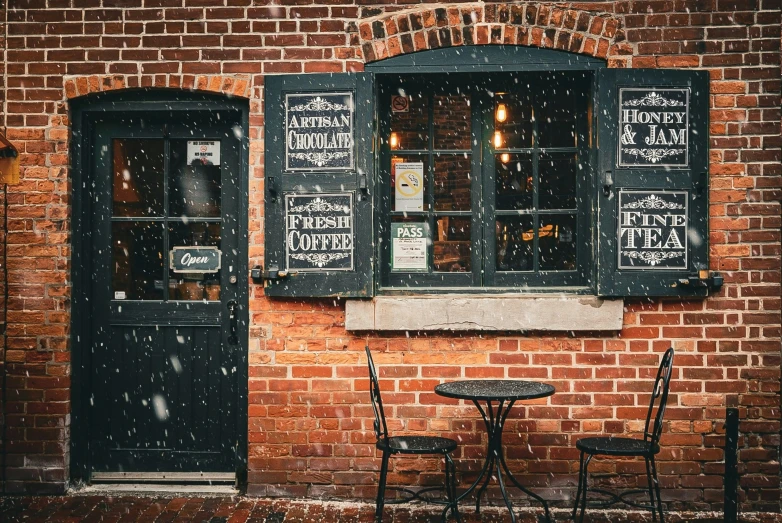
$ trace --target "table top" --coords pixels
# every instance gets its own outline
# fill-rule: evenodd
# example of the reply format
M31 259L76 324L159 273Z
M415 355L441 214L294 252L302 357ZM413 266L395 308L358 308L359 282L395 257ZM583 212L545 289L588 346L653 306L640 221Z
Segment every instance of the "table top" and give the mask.
M438 385L434 389L436 394L446 397L459 399L480 400L525 400L546 397L554 394L555 388L548 384L533 381L513 380L461 380L459 381L449 382Z

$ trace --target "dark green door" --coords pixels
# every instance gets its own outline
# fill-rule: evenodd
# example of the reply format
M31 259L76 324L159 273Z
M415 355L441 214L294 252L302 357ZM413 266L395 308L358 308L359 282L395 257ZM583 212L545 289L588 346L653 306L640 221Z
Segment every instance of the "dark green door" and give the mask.
M94 476L109 472L234 472L238 466L240 431L238 416L238 366L245 361L242 345L246 343L246 274L245 264L240 258L240 243L246 240L246 224L239 220L243 150L241 113L227 110L200 110L173 112L116 113L96 120L91 127L92 157L89 224L91 250L90 391L88 402L90 471Z

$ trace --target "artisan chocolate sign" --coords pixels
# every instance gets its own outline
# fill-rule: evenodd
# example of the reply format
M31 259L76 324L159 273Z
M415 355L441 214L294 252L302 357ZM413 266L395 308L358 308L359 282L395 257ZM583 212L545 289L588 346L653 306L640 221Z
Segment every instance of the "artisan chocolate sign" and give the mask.
M298 94L286 94L285 123L285 148L286 170L293 171L338 170L352 170L354 165L353 142L354 131L353 127L354 117L353 95L349 92L342 93Z
M687 269L688 265L687 251L688 247L687 229L688 221L688 194L684 191L619 191L619 225L618 229L619 251L619 269L653 269L674 270Z
M176 246L170 252L170 268L175 273L189 273L198 274L215 273L219 271L221 267L221 252L216 246Z
M352 192L339 194L285 194L286 251L286 270L297 271L353 270L354 258L353 199Z
M618 167L684 167L688 166L689 121L689 89L680 89L621 88L619 92L619 124Z

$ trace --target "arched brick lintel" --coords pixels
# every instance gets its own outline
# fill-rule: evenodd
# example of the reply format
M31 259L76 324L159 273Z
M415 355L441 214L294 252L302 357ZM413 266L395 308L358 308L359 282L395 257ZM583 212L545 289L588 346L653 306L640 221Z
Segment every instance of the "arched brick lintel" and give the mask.
M251 81L250 76L236 75L100 75L65 77L64 82L64 96L65 100L96 93L121 89L144 88L170 88L206 92L246 98L250 98L251 88Z
M382 14L359 23L359 37L365 63L425 50L466 45L516 45L556 49L590 56L606 60L609 67L620 68L631 67L634 49L626 40L620 19L610 14L571 8L569 3L550 3L531 2L527 3L471 4L442 4Z

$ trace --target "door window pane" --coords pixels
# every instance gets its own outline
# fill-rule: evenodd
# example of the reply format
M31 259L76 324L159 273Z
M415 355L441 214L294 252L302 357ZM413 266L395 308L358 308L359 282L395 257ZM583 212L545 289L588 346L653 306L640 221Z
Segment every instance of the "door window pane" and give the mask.
M575 242L576 220L575 215L544 215L540 217L539 242L539 262L540 270L574 270L576 266L576 247Z
M471 272L471 246L470 219L461 217L439 217L436 222L436 237L434 243L434 270L438 272Z
M220 300L220 272L203 274L195 273L174 273L169 264L169 300ZM220 249L221 243L220 223L172 223L169 227L169 248L189 246L213 246Z
M524 93L500 93L495 97L494 110L494 118L495 130L500 136L492 139L495 149L532 148L533 129L532 106L529 89L527 86Z
M503 216L497 217L495 227L496 253L496 271L531 271L534 267L533 253L534 237L533 220L532 216Z
M576 133L576 100L580 97L574 90L563 84L563 79L559 77L548 88L539 107L536 112L537 116L539 144L540 147L573 147L577 146Z
M467 154L445 154L434 157L434 195L435 199L434 206L436 211L469 211L471 207L471 156Z
M434 95L433 115L434 125L434 149L459 150L466 150L471 148L471 109L469 96L462 94L457 95Z
M163 228L161 222L114 222L112 226L112 298L130 300L163 300L163 265L164 261L163 244Z
M171 140L171 174L169 190L169 216L176 217L219 217L221 204L221 165L213 165L198 159L188 162L187 148L188 140Z
M113 139L113 215L119 217L143 217L163 215L164 192L163 188L164 172L164 142L160 139L122 139Z

